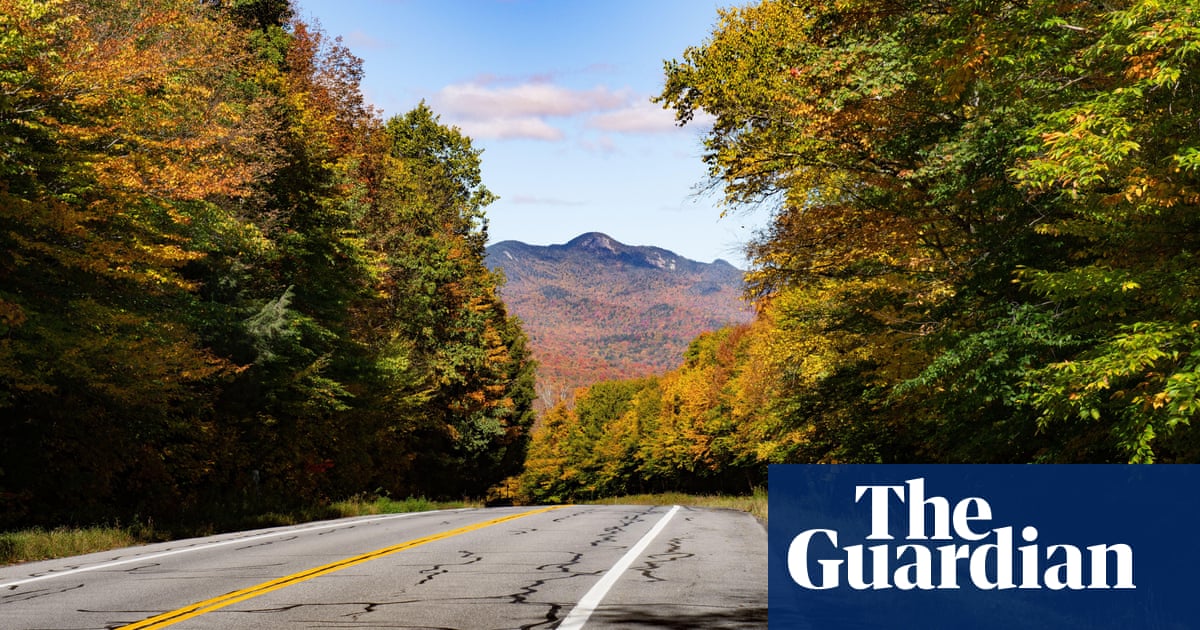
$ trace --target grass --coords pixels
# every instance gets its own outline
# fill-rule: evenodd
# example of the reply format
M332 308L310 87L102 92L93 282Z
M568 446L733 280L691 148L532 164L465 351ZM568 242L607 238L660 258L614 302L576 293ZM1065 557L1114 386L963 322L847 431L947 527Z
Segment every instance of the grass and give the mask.
M693 495L682 493L668 493L635 495L591 500L585 502L593 504L677 505L733 509L750 513L766 524L768 516L767 490L758 487L751 495L734 496L722 495Z
M355 516L415 512L472 507L484 507L482 502L461 501L453 502L437 502L428 500L423 497L415 498L410 497L401 501L397 501L386 497L367 499L360 497L353 498L331 504L327 509L331 513L326 518L341 518Z
M386 497L370 498L359 496L325 505L287 512L266 512L219 524L203 523L174 527L166 530L152 526L60 528L50 529L34 528L0 533L0 565L12 564L65 557L149 543L230 531L299 524L312 521L370 515L427 511L468 507L482 507L482 502L434 502L421 497L395 500Z
M135 545L143 542L137 529L129 528L99 527L59 528L48 530L34 528L4 533L0 533L0 564L6 564L70 556Z

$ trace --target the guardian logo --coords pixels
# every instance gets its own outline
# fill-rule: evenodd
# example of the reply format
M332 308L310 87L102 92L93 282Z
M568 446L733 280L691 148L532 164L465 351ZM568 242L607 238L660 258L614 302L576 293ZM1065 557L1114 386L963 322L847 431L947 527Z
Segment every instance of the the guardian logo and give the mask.
M1121 542L1093 544L1083 547L1064 543L1044 544L1035 525L991 527L992 508L983 497L968 497L953 503L944 496L926 496L925 478L914 478L897 485L855 485L853 502L870 511L870 533L865 539L880 544L839 546L839 533L836 529L811 528L793 537L787 549L786 567L792 581L804 589L825 590L846 586L855 590L950 590L971 587L982 590L1026 589L1031 590L1079 590L1134 589L1134 548ZM892 528L893 510L904 510L908 527Z

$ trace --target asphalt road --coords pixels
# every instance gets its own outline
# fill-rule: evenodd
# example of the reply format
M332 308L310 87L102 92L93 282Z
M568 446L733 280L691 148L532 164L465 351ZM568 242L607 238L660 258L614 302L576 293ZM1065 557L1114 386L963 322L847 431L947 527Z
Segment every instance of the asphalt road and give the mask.
M754 517L735 511L638 506L571 506L558 508L495 508L353 518L137 547L59 560L0 567L0 629L132 629L427 628L475 630L529 628L765 628L767 623L766 531Z

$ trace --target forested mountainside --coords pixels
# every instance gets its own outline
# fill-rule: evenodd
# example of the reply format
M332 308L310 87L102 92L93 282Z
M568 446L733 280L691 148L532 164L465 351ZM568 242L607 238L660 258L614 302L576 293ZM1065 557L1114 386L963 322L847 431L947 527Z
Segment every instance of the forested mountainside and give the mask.
M538 364L538 391L541 402L547 406L572 395L573 389L607 379L628 378L664 372L680 365L689 340L704 332L751 320L752 312L743 298L743 273L723 260L705 263L690 260L658 247L625 245L604 234L586 233L562 245L536 246L510 240L487 247L487 266L502 270L506 280L499 292L512 313L521 320Z
M498 278L484 266L485 208L494 198L480 180L479 150L424 105L386 121L364 103L359 87L362 65L347 49L298 18L285 0L200 1L182 0L0 2L0 525L184 520L301 505L363 493L475 496L520 468L532 415L533 382L524 336L495 293Z

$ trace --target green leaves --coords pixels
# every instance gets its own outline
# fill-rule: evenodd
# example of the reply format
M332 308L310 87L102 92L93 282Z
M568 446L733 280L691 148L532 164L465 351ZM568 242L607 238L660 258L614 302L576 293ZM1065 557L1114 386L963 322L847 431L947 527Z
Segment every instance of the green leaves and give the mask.
M750 249L756 265L749 278L777 342L770 351L781 364L773 410L806 434L806 444L788 456L825 461L874 453L904 461L1192 461L1200 455L1189 429L1194 407L1194 321L1200 318L1196 260L1200 182L1196 177L1200 34L1195 3L1184 0L1129 2L1118 7L1039 1L1019 4L962 2L882 8L863 2L819 3L768 1L725 12L711 39L666 66L667 82L661 97L685 123L702 110L717 118L706 140L706 162L732 205L768 199L775 203L773 222Z
M484 206L494 198L480 182L478 150L424 107L387 128L362 102L361 63L341 45L294 18L288 3L271 0L201 3L189 1L0 0L0 461L0 495L18 502L0 514L0 528L26 517L54 524L69 519L190 518L209 510L258 510L383 489L399 493L477 495L518 468L532 420L532 370L523 334L495 295L497 279L483 266Z
M1119 446L1131 463L1150 463L1155 460L1154 441L1157 436L1168 436L1174 431L1188 425L1197 411L1195 396L1196 368L1200 360L1195 356L1200 347L1200 323L1140 322L1121 328L1112 336L1088 349L1072 360L1050 363L1026 375L1024 385L1030 392L1029 401L1043 411L1039 423L1048 428L1065 416L1075 416L1084 421L1108 421Z

